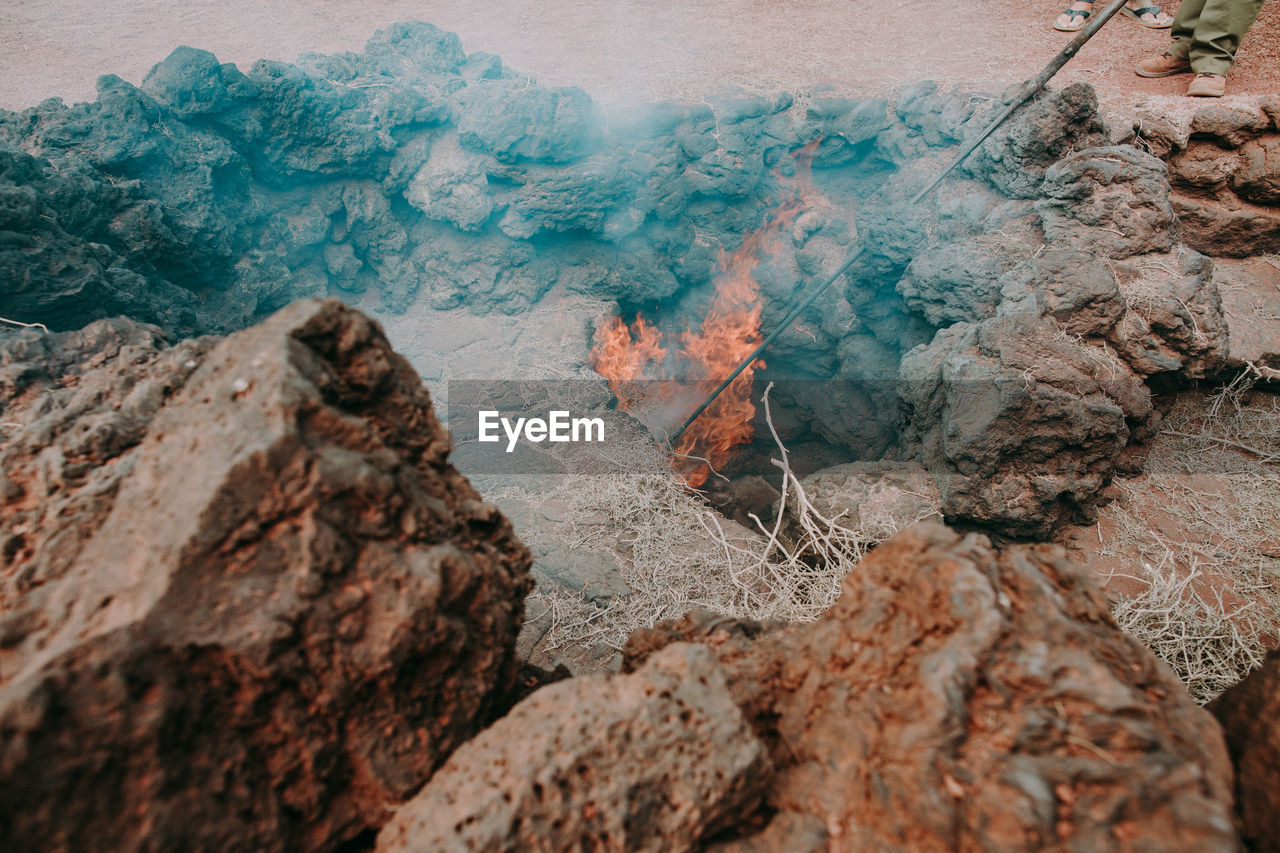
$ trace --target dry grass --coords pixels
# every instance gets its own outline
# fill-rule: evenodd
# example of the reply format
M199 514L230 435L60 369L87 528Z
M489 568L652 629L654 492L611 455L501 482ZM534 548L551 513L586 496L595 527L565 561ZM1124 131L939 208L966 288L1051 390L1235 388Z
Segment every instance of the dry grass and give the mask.
M1128 373L1128 366L1105 339L1087 339L1082 334L1070 333L1054 320L1052 337L1053 341L1073 347L1078 353L1091 367L1090 374L1099 381L1103 379L1114 381L1120 376Z
M1117 330L1123 338L1140 337L1150 332L1150 318L1175 298L1168 284L1183 277L1176 255L1169 253L1163 255L1145 256L1139 259L1126 259L1122 261L1103 260L1117 281L1121 296L1127 308L1119 323ZM1190 319L1194 336L1203 344L1208 340L1196 324L1195 312L1186 303L1180 303Z
M1177 402L1153 446L1144 476L1118 484L1125 495L1102 513L1116 533L1100 551L1130 567L1124 573L1143 583L1143 592L1113 601L1115 621L1169 664L1198 701L1207 702L1262 661L1264 635L1280 636L1280 443L1280 397L1250 390L1258 374L1247 374L1210 397L1190 391ZM665 453L649 440L612 450L626 463L622 473L563 476L553 490L529 490L521 499L558 501L568 506L567 520L536 533L574 549L613 551L631 592L597 604L558 586L536 593L549 608L552 625L542 648L549 654L594 645L620 649L630 632L702 607L739 618L811 621L837 598L844 577L870 548L910 522L890 517L826 517L816 509L788 464L788 454L780 442L777 460L790 520L750 530L722 519L671 473Z
M1197 701L1208 701L1260 663L1265 653L1263 636L1280 636L1280 461L1280 398L1260 393L1248 399L1256 376L1247 372L1208 398L1193 392L1181 396L1166 420L1164 430L1154 443L1143 477L1120 483L1124 498L1105 509L1102 516L1117 531L1100 552L1134 566L1127 575L1147 586L1141 594L1115 600L1112 612L1120 626L1143 642L1175 670Z
M1128 259L1122 262L1112 262L1107 265L1116 278L1122 297L1128 309L1120 322L1120 332L1125 335L1147 333L1151 315L1170 302L1175 302L1181 306L1190 322L1193 335L1200 344L1206 345L1210 342L1197 323L1197 310L1176 297L1169 284L1185 276L1181 269L1181 261L1177 254L1169 253L1164 255L1145 256L1141 259Z
M775 524L750 530L720 517L672 474L665 454L656 446L628 448L632 469L622 474L565 477L553 493L539 497L568 503L570 520L543 534L574 549L615 552L630 593L597 605L561 588L540 591L541 601L551 609L552 624L543 648L550 653L569 647L602 643L619 650L632 630L680 616L699 606L733 617L765 620L810 621L820 616L839 596L842 580L872 546L906 525L874 516L856 526L843 517L827 518L815 509L788 463L787 453L779 441L779 459L775 460L782 476L784 510ZM790 520L790 537L781 533L784 513Z
M1181 278L1183 274L1170 255L1143 256L1140 260L1127 260L1119 264L1112 262L1107 265L1117 278L1123 299L1131 310L1149 310L1154 305L1168 298L1167 287L1170 281Z
M1138 596L1118 599L1113 605L1112 613L1118 625L1145 645L1170 666L1184 683L1192 697L1203 705L1240 680L1248 671L1261 664L1265 653L1256 631L1256 615L1250 612L1257 603L1231 608L1219 597L1206 597L1196 587L1197 574L1169 568L1164 571L1145 566L1150 587Z

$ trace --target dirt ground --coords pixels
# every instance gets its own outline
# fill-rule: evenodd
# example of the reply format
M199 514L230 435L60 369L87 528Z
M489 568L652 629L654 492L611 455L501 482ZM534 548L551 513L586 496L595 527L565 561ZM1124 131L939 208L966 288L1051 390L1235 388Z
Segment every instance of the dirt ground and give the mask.
M1116 500L1101 510L1096 524L1069 530L1062 540L1076 558L1089 562L1102 578L1108 594L1119 604L1113 611L1118 622L1172 665L1197 699L1204 702L1238 680L1280 642L1280 531L1275 522L1280 504L1280 395L1251 386L1249 375L1242 375L1217 393L1189 390L1179 395L1153 444L1142 475L1114 483L1107 491Z
M578 85L606 103L671 97L697 99L727 86L804 92L824 83L844 93L884 93L917 79L977 83L998 90L1033 75L1072 37L1049 27L1067 0L991 3L900 0L848 4L819 0L391 0L221 0L182 4L161 0L0 0L0 107L18 109L57 95L69 103L93 98L96 76L108 72L139 83L149 68L179 43L204 48L245 68L259 57L289 60L306 51L357 50L376 29L394 21L419 18L460 34L465 50L498 53L510 67L533 74L546 85ZM1182 96L1187 77L1145 80L1131 73L1137 60L1165 49L1169 32L1148 29L1117 15L1060 74L1057 83L1087 79L1108 103L1130 103L1144 96ZM1280 92L1280 0L1269 0L1241 50L1230 78L1229 94ZM1163 0L1165 10L1175 12L1177 3Z

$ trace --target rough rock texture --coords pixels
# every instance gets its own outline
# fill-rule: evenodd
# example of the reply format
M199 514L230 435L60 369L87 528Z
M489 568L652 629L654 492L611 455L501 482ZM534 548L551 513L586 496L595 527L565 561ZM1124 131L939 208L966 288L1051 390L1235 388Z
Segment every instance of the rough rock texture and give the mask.
M1002 300L998 309L1001 315L1025 314L1047 318L1069 335L1088 337L1105 336L1125 313L1126 308L1114 275L1095 254L1083 250L1052 248L1019 265L1000 279Z
M1259 254L1280 252L1280 215L1275 210L1245 203L1223 204L1196 198L1178 196L1173 199L1174 209L1183 227L1189 245L1208 254L1236 257L1248 257Z
M1227 324L1210 259L1177 242L1165 165L1158 159L1126 145L1075 150L1044 170L1041 199L1033 203L1042 231L1019 223L1021 212L980 198L978 203L950 202L950 220L938 219L938 234L950 234L950 241L916 251L896 287L909 307L945 329L901 357L898 389L906 408L901 454L922 463L939 486L942 512L953 521L994 525L1004 534L1041 537L1073 518L1088 519L1102 489L1117 470L1134 472L1153 428L1146 377L1200 379L1225 365L1229 354ZM984 224L965 228L965 219Z
M925 145L936 147L962 142L967 132L973 132L982 127L985 111L990 109L995 99L990 93L962 87L950 92L942 91L934 81L926 80L903 87L895 105L895 111L905 127L918 134ZM895 144L904 144L902 139L894 139Z
M1258 140L1252 140L1241 146L1239 168L1231 177L1231 186L1241 198L1258 204L1280 205L1280 135Z
M1159 159L1127 146L1111 146L1074 152L1047 169L1041 191L1045 197L1035 205L1043 220L1046 239L1052 243L1077 248L1087 248L1109 258L1122 258L1145 253L1169 250L1175 244L1171 228L1174 212L1170 202L1166 167Z
M1235 770L1237 807L1240 818L1242 836L1258 851L1280 850L1280 729L1276 726L1280 717L1280 651L1273 650L1263 665L1214 701L1209 708L1221 725Z
M59 328L73 328L100 317L122 314L153 319L174 330L190 333L197 327L200 305L195 293L163 282L149 283L144 276L130 267L111 235L123 226L116 216L117 206L133 203L134 219L144 219L132 188L112 186L79 174L65 179L48 173L42 162L20 151L0 149L0 279L6 284L0 299L4 316L38 322L47 317ZM152 233L149 249L152 253L165 251L166 234Z
M560 163L570 162L599 148L601 143L602 125L600 113L584 91L574 88L529 90L528 81L508 78L481 79L462 90L458 100L460 111L458 126L459 139L464 146L492 155L501 162L527 160Z
M1112 625L1103 595L1087 569L1069 562L1055 546L1020 546L997 554L976 534L963 538L937 525L920 524L880 546L846 578L840 601L815 624L779 628L696 615L633 636L626 653L629 668L672 641L695 640L713 648L727 673L730 689L779 768L764 801L786 825L767 828L789 840L730 849L814 849L814 826L795 819L798 814L821 821L832 850L1075 849L1236 850L1231 810L1231 771L1221 735L1207 711L1195 705L1170 671L1145 649Z
M1168 163L1172 191L1171 202L1183 227L1183 238L1193 249L1218 257L1243 257L1280 250L1280 112L1275 109L1275 100L1265 98L1256 103L1212 104L1186 114L1168 115L1146 107L1139 110L1134 140Z
M1009 119L980 146L968 163L966 170L984 178L999 191L1012 198L1035 199L1042 195L1042 179L1048 177L1047 168L1075 150L1106 144L1106 128L1100 116L1095 92L1088 84L1076 83L1059 90L1044 93ZM990 114L983 116L985 122L970 128L975 131L994 118L994 105Z
M1000 276L1012 266L1012 261L991 248L970 243L945 243L926 250L916 255L897 284L897 289L908 305L934 326L943 327L959 322L978 322L993 315L1001 300Z
M306 55L295 64L264 61L243 72L203 51L183 47L155 67L140 88L106 77L97 103L66 108L53 101L19 113L0 113L0 147L24 165L0 174L0 197L14 197L11 225L0 226L0 266L24 286L0 293L0 315L66 329L119 310L180 335L240 328L297 296L335 295L392 311L460 309L521 315L564 296L663 306L672 331L705 312L709 285L721 261L783 204L805 205L771 256L757 259L765 325L778 322L799 285L838 266L858 235L855 201L874 194L902 161L894 158L906 130L883 99L849 99L818 92L801 108L788 97L728 92L704 105L660 104L606 115L577 90L542 87L488 55L466 56L456 37L423 23L380 31L359 54ZM884 453L898 429L861 413L896 411L891 387L901 352L928 339L934 329L892 290L923 236L890 210L870 276L875 288L845 303L835 292L802 318L803 334L785 336L774 348L776 372L824 381L863 373L870 353L885 394L854 389L840 399L820 391L792 395L805 424L789 439L849 447L841 458ZM940 93L912 111L913 121L940 122L963 136L970 93ZM584 362L589 333L573 343Z
M0 705L0 834L13 849L329 849L385 823L388 805L406 800L454 748L476 732L515 679L514 647L531 556L511 535L510 527L445 461L451 444L417 376L366 317L335 302L303 302L225 341L202 337L165 348L158 329L120 320L61 335L21 334L0 349L0 400L12 429L1 447Z
M547 686L521 702L505 717L455 752L414 799L400 809L378 836L378 851L555 851L580 849L678 851L697 850L699 841L730 826L754 810L772 774L766 748L753 735L728 688L715 656L701 644L673 644L654 655L632 675L583 677Z
M1152 413L1150 394L1136 375L1116 356L1070 336L1041 318L1014 315L992 319L977 325L959 324L941 332L929 346L910 351L901 362L901 393L909 411L907 441L919 443L916 458L929 470L939 489L943 515L995 524L1012 535L1043 536L1059 525L1081 515L1109 479L1122 450L1135 432L1142 434Z
M898 388L901 358L947 326L1027 315L1044 318L1054 332L1089 340L1081 357L1109 362L1115 352L1140 376L1204 377L1223 362L1226 338L1208 269L1183 256L1172 214L1204 199L1183 192L1172 205L1163 162L1130 146L1109 146L1093 92L1080 84L1044 94L1019 111L927 199L909 203L956 145L981 131L1001 106L990 94L923 83L906 87L895 101L842 98L819 89L802 105L789 96L726 92L698 105L666 103L607 113L577 89L543 87L486 54L466 55L457 37L426 24L398 24L376 34L361 53L304 56L295 64L262 61L244 73L205 52L182 47L157 66L140 87L104 77L98 102L69 108L52 101L19 113L0 113L0 274L20 284L0 292L0 316L66 329L119 310L178 334L236 329L299 296L334 295L421 318L428 311L503 312L519 319L457 326L443 337L500 353L571 300L645 307L647 319L674 335L706 315L713 281L737 248L762 247L737 259L759 285L762 329L773 329L806 286L838 269L856 245L865 249L847 273L774 342L760 381L777 380L777 426L787 445L824 464L894 455L934 464L904 433ZM1241 195L1233 216L1253 216L1272 195L1272 113L1217 106L1183 128L1151 119L1168 144L1145 143L1176 165L1172 174ZM1071 480L1066 501L1084 507L1110 472L1100 464L1092 477ZM1231 169L1196 160L1196 146L1228 147ZM566 341L571 365L586 364L591 331ZM994 506L1007 495L991 493L970 503ZM1017 425L996 430L1013 442ZM934 412L913 433L932 430Z
M885 100L816 97L805 111L791 109L791 98L728 94L707 105L662 104L607 118L581 89L542 87L488 55L465 55L457 37L427 24L396 24L376 34L361 53L303 55L296 64L262 61L244 73L204 51L181 47L154 68L140 87L104 76L96 103L66 107L53 100L19 113L0 112L0 270L23 286L0 294L0 314L65 330L120 310L179 334L240 328L298 296L373 293L397 312L420 300L440 309L465 304L479 311L522 312L552 289L648 302L707 284L722 250L732 250L777 207L775 167L794 172L794 152L821 138L812 156L820 166L854 170L871 190L891 168L873 154L876 136L890 124ZM823 239L848 238L848 224L830 208L809 231Z
M1248 364L1280 370L1280 336L1276 332L1276 324L1280 317L1280 259L1257 258L1244 260L1222 259L1215 261L1214 281L1220 286L1223 315L1228 325L1230 352L1227 361L1227 368L1242 369Z
M1118 323L1110 329L1106 340L1136 373L1145 376L1166 372L1176 372L1188 378L1202 378L1225 362L1229 349L1229 334L1219 289L1213 284L1213 261L1193 250L1182 248L1166 254L1153 254L1119 262L1115 265L1121 294L1128 309Z

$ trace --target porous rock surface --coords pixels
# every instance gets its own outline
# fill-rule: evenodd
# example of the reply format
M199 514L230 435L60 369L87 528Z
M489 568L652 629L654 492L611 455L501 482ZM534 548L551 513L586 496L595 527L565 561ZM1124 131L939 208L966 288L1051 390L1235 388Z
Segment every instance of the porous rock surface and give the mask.
M158 329L123 320L97 322L78 332L45 336L25 331L0 348L0 393L6 425L0 457L4 475L0 527L0 788L0 835L12 849L330 849L384 824L388 806L406 800L455 747L477 732L511 686L517 669L512 650L529 584L529 553L512 537L508 523L445 461L451 445L417 376L366 317L335 302L301 302L227 339L196 338L168 347Z
M902 246L913 258L896 285L906 304L939 328L931 339L904 353L898 369L898 393L905 406L902 453L925 466L939 487L942 513L951 520L993 525L1004 534L1042 538L1072 519L1088 520L1101 492L1117 471L1134 472L1154 431L1148 377L1198 379L1212 374L1229 360L1228 329L1210 259L1178 242L1165 163L1131 146L1086 147L1096 136L1095 122L1087 121L1091 94L1070 87L1009 120L1008 139L1075 139L1075 150L1031 145L1039 163L1056 154L1062 159L1044 165L1035 203L977 197L979 203L942 201L932 216L943 242L924 248ZM985 177L1000 193L1015 197L1016 191L996 177L1002 167L997 157Z
M1111 623L1104 597L1086 568L1070 563L1056 546L1020 546L996 553L980 535L960 536L938 525L922 522L877 548L846 578L839 602L815 624L784 627L741 622L698 613L631 636L625 665L632 669L671 642L697 641L712 647L728 675L729 688L760 739L769 745L776 770L764 800L776 823L731 850L1123 849L1232 851L1238 849L1231 814L1231 771L1220 731L1162 663ZM820 827L828 846L815 845L812 833Z
M1134 432L1149 432L1152 409L1149 391L1132 370L1114 355L1066 334L1044 318L1015 314L974 324L959 324L941 332L929 346L915 349L903 358L901 392L909 411L907 440L918 444L917 458L930 472L939 490L944 516L996 520L1004 531L1023 536L1042 536L1083 513L1085 502L1106 484Z
M975 151L975 155L965 168L970 172L984 178L1003 194L1013 198L1034 199L1043 196L1042 180L1050 178L1048 169L1075 149L1096 147L1107 143L1106 129L1098 110L1095 92L1087 84L1075 83L1060 90L1045 92L1019 111L1017 119L1001 126ZM983 125L973 125L969 132L977 131Z
M683 851L699 849L699 841L731 825L754 810L771 774L767 749L753 735L728 688L716 658L705 646L678 642L656 653L633 674L586 676L550 685L523 700L505 717L458 750L414 799L399 809L377 838L379 851L556 851L577 849Z
M976 322L992 315L1001 300L999 279L1015 262L987 248L969 243L945 243L930 248L916 255L897 284L897 289L908 305L935 326L944 327L959 322Z
M578 89L540 86L488 54L465 54L457 36L420 22L380 30L360 53L306 54L296 64L263 61L243 72L198 49L180 47L136 86L105 76L96 103L67 107L53 100L18 113L0 112L0 273L16 284L0 292L0 316L65 330L120 311L178 334L235 330L300 296L337 295L392 312L459 309L519 315L519 323L487 329L504 340L538 326L530 315L572 299L653 307L649 318L676 335L703 315L722 262L785 209L768 250L752 258L765 330L773 329L806 286L829 275L859 246L859 260L773 344L762 379L778 379L779 431L787 445L820 459L915 458L943 482L958 474L954 462L903 436L900 396L921 416L912 435L926 435L949 411L924 407L903 356L957 324L984 324L1013 313L1041 316L1057 331L1085 339L1075 360L1120 360L1139 377L1202 378L1224 363L1226 337L1211 267L1178 240L1211 254L1264 250L1271 232L1252 227L1274 213L1275 107L1205 107L1184 125L1149 115L1129 137L1155 154L1113 143L1088 85L1043 92L1015 113L944 183L917 205L909 202L1003 105L989 93L918 82L895 99L839 97L820 88L803 104L786 94L723 93L702 104L663 103L606 113ZM1090 460L1094 473L1036 493L1036 504L1005 513L1003 487L946 505L948 517L1022 532L1056 525L1068 504L1086 517L1120 456L1108 450ZM1008 421L977 467L1000 468L1020 425ZM1199 222L1191 206L1220 191L1231 194L1211 227ZM569 345L587 363L588 331ZM1025 479L1058 476L1027 469ZM1053 431L1051 411L1037 421Z
M260 61L244 72L195 47L179 47L136 86L109 75L101 78L97 101L68 107L53 100L20 112L0 112L0 267L21 284L0 295L0 315L66 330L120 311L180 334L239 329L297 297L370 293L395 312L421 302L442 309L466 305L478 311L523 312L552 290L639 301L661 300L710 280L721 250L732 250L778 205L772 174L803 145L821 140L815 163L856 169L874 183L883 166L873 152L877 135L891 124L885 99L847 99L816 93L806 109L791 110L792 98L731 93L702 105L663 103L608 117L580 88L541 86L486 53L466 55L457 36L425 23L401 23L374 34L361 53L306 54L295 63ZM836 216L807 253L810 264L850 235L847 222Z
M1220 285L1223 313L1228 325L1229 351L1226 367L1240 369L1249 364L1280 371L1280 337L1275 324L1280 315L1280 260L1262 257L1235 261L1215 261L1214 277Z
M1001 298L999 313L1003 315L1023 314L1047 318L1069 336L1096 337L1105 336L1126 312L1115 276L1098 256L1089 251L1055 247L1033 257L1000 278Z
M1228 322L1223 309L1221 293L1213 279L1213 261L1193 250L1179 246L1174 252L1152 254L1116 262L1115 267L1119 285L1127 310L1107 336L1107 342L1136 373L1144 376L1165 373L1196 379L1204 378L1226 363L1230 351Z
M1259 852L1280 849L1280 729L1276 726L1280 717L1280 651L1273 650L1263 664L1215 700L1209 708L1220 723L1235 770L1235 791L1243 838Z
M1211 104L1189 112L1170 113L1148 106L1139 109L1133 133L1136 141L1168 163L1172 189L1171 202L1182 224L1183 239L1193 248L1214 256L1241 257L1280 251L1280 98L1271 94L1255 101L1240 100L1230 104Z
M1072 153L1046 170L1040 191L1043 198L1034 205L1042 217L1046 239L1059 245L1090 249L1105 257L1116 258L1170 249L1175 241L1170 228L1174 218L1165 166L1158 158L1127 146L1106 146Z

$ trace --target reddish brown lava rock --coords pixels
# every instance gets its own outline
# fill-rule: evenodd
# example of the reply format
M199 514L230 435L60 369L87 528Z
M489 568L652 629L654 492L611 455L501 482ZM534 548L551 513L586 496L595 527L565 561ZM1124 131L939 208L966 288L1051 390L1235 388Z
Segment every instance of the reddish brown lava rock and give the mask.
M1228 749L1236 770L1236 795L1243 836L1258 851L1280 851L1280 714L1280 649L1271 652L1264 664L1218 698L1209 707L1222 725Z
M695 615L633 636L626 653L628 669L669 641L695 640L712 646L728 674L729 687L760 738L769 744L777 771L765 804L797 828L756 849L812 848L812 826L795 820L797 814L819 819L835 850L948 850L1053 849L1235 850L1237 846L1231 815L1231 772L1220 732L1208 712L1195 705L1167 667L1113 625L1096 581L1054 546L1019 546L997 554L981 536L962 537L938 525L920 523L878 548L847 577L840 601L817 623L782 628L737 623Z
M1182 239L1192 248L1216 257L1248 257L1280 250L1280 162L1280 123L1276 122L1275 98L1263 98L1256 104L1211 104L1196 111L1188 121L1172 121L1165 117L1144 115L1143 137L1155 152L1167 160L1172 191L1171 202L1181 224Z
M1168 251L1175 245L1171 228L1174 212L1170 202L1166 166L1158 158L1127 146L1110 146L1083 150L1069 154L1047 169L1040 191L1043 197L1034 204L1042 218L1046 239L1050 244L1086 249L1111 258L1123 258L1146 253Z
M327 850L379 827L455 748L478 731L514 680L513 650L531 558L504 521L445 460L451 444L418 377L368 318L335 302L303 302L240 334L162 346L158 329L109 320L66 335L23 335L0 348L0 403L4 404L0 552L0 830L6 849Z
M1066 336L1049 320L1025 313L992 318L976 325L958 324L937 333L931 343L905 354L900 367L900 394L910 413L906 438L920 443L916 456L937 484L943 514L992 524L1013 535L1047 536L1055 526L1070 522L1092 507L1130 439L1149 437L1152 407L1148 390L1126 365L1083 340Z
M675 643L656 653L633 674L585 676L545 687L516 706L511 713L456 751L416 798L404 806L378 836L379 851L521 851L622 850L683 851L697 849L702 838L730 826L754 810L770 777L766 749L752 734L727 687L716 657L701 644Z

